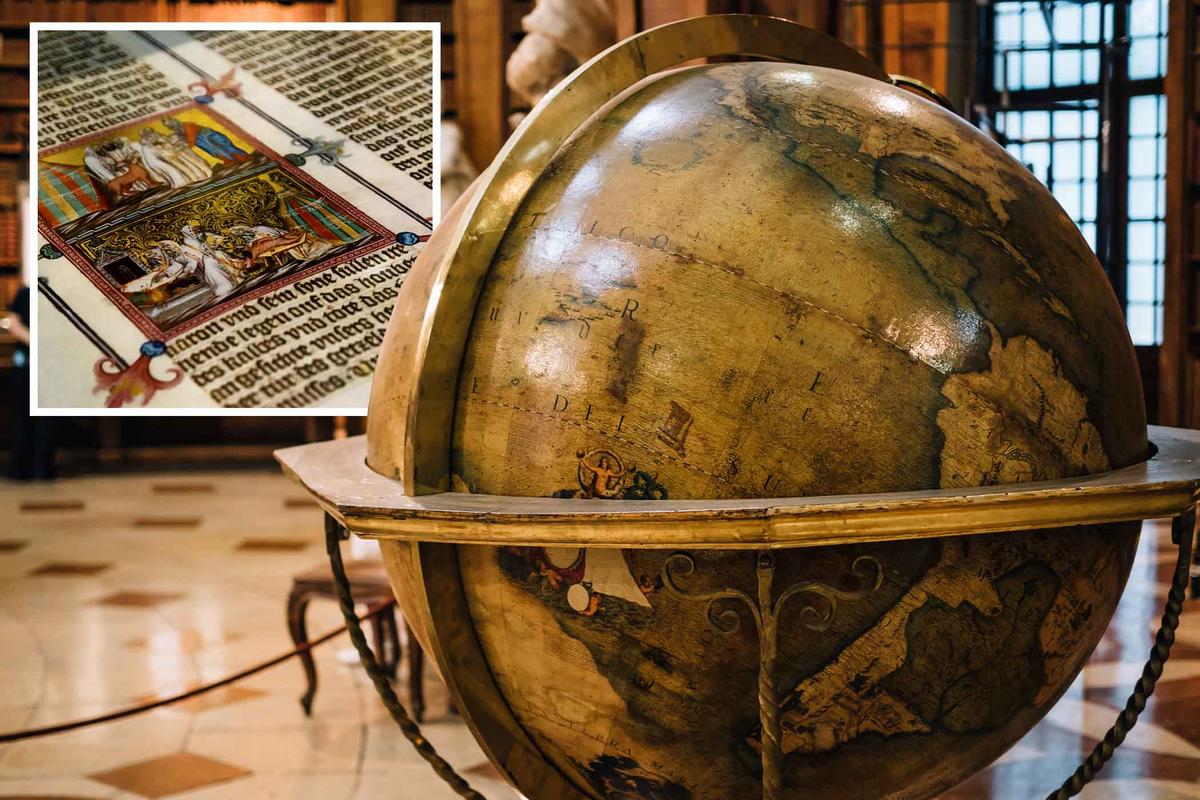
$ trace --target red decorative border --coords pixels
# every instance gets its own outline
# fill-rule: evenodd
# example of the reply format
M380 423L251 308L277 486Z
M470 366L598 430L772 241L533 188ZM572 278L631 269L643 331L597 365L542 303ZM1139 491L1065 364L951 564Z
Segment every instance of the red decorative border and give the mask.
M213 118L274 161L280 167L301 183L318 191L323 199L381 239L287 275L227 300L176 325L165 331L105 279L98 268L93 265L75 248L68 244L38 216L38 231L49 241L107 297L147 338L167 341L234 308L299 280L387 246L395 241L395 234L350 205L319 181L278 154L208 105L192 102L166 111L129 120L96 133L77 138L39 151L38 159L111 136L113 131L143 122L150 122L194 108Z

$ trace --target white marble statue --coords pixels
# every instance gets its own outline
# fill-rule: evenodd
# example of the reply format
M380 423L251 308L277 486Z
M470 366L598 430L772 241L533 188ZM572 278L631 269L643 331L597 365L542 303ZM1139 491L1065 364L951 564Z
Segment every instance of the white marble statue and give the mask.
M526 35L514 50L506 66L506 81L517 97L533 105L555 85L579 65L615 42L615 21L607 0L538 0L533 10L520 21Z

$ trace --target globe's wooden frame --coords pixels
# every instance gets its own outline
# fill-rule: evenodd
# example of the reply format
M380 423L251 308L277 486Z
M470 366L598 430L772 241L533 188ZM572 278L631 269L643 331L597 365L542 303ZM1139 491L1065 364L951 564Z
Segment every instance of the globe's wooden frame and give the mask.
M721 549L763 549L822 546L1087 525L1179 516L1200 503L1200 431L1149 426L1149 438L1158 451L1147 460L1122 469L1075 478L994 486L834 496L711 500L591 500L481 495L447 492L417 496L403 495L397 481L377 474L365 463L366 441L362 436L279 450L276 455L285 473L305 487L323 508L351 532L372 539L450 544L642 548L699 547Z
M1200 432L1151 427L1150 438L1159 450L1146 461L1123 469L1080 478L1005 486L841 496L742 500L630 501L502 497L449 492L450 441L458 377L479 293L498 245L524 197L562 144L598 109L647 77L698 58L739 54L837 68L891 83L886 73L834 38L785 21L742 14L695 18L654 29L619 44L584 65L540 102L421 254L400 295L383 346L389 362L373 385L367 436L278 451L283 470L302 484L334 519L351 532L380 540L394 586L422 644L436 659L458 708L487 755L514 785L533 798L586 798L590 793L570 781L543 754L515 718L495 682L474 631L458 565L458 546L491 545L736 549L759 550L760 580L770 592L770 550L1097 524L1169 516L1190 520L1200 492ZM764 797L778 797L782 778L763 744ZM760 624L760 684L771 684L766 626ZM760 697L760 711L769 712L774 702Z

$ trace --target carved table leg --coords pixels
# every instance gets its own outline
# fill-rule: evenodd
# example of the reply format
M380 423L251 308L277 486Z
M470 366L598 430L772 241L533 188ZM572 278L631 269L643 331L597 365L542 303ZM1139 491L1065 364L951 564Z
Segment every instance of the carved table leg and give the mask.
M304 590L293 589L289 596L287 604L287 622L290 635L295 645L299 646L308 642L305 615L310 599L309 593ZM299 700L306 716L311 716L311 710L317 687L317 677L314 659L310 650L304 650L298 654L305 673L307 689Z
M423 683L424 654L412 631L411 627L406 622L406 641L408 653L408 683L410 703L412 707L414 719L419 722L423 721L425 706Z
M1190 571L1191 596L1193 600L1200 599L1200 531L1196 531L1194 535L1193 554L1193 559Z
M372 616L370 622L372 634L372 649L376 660L385 671L390 672L388 665L389 656L387 648L388 641L385 614L381 612Z
M390 677L395 679L402 654L399 638L394 605L380 614L380 620L386 623L387 632L386 637L387 657L384 663Z

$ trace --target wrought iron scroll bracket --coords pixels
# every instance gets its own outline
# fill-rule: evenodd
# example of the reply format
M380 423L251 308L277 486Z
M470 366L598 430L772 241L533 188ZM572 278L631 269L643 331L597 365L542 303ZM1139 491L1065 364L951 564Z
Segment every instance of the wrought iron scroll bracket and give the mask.
M820 581L806 580L793 583L778 594L774 592L775 554L766 550L756 553L756 591L754 595L734 588L705 591L688 590L678 582L696 572L696 562L692 555L685 552L674 553L665 560L662 572L662 580L667 590L678 597L706 604L706 617L711 628L721 635L732 635L740 629L740 616L726 601L736 601L743 605L755 623L760 655L758 693L761 733L762 795L765 800L778 800L784 793L782 731L782 717L778 679L778 620L787 603L796 596L807 596L814 599L800 609L802 624L812 631L825 631L832 623L840 602L864 599L881 586L884 572L877 559L871 556L859 556L850 567L860 583L855 590L844 590Z

